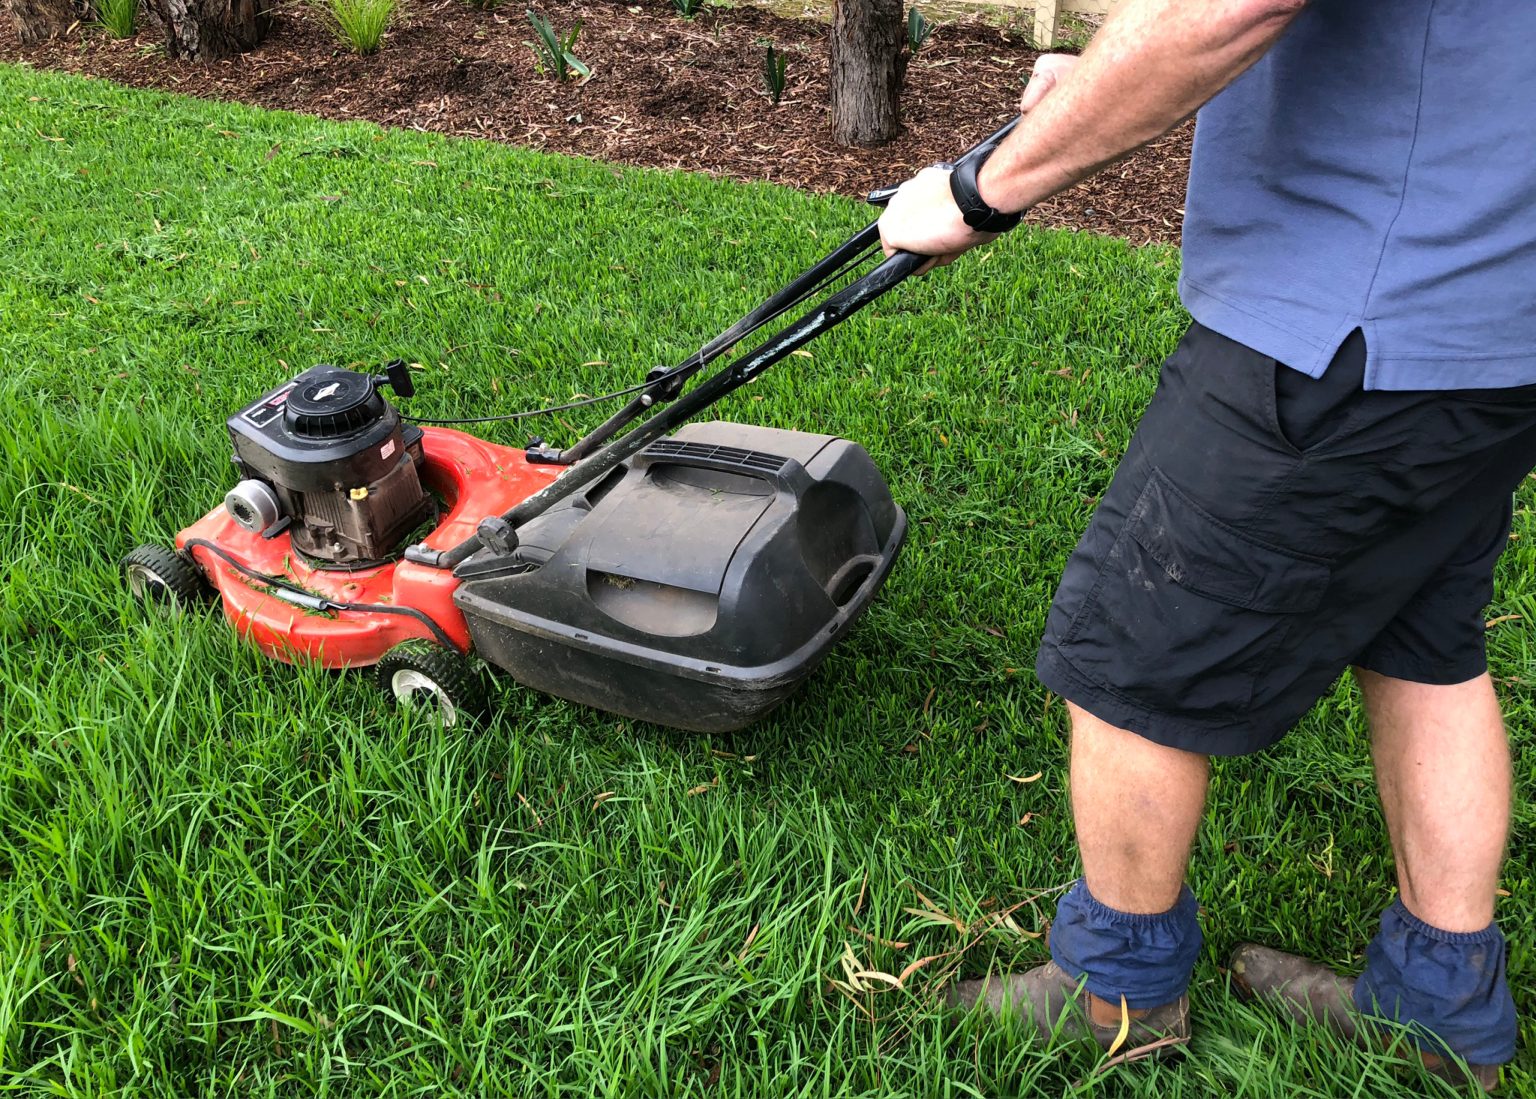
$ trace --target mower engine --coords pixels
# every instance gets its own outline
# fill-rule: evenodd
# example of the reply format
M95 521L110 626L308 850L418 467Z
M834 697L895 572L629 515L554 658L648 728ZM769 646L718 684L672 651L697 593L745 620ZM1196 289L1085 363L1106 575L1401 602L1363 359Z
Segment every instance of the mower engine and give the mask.
M401 397L410 397L414 390L404 363L396 361L385 376L372 376L324 364L312 367L227 420L234 451L233 460L243 479L225 496L225 509L242 528L269 538L287 529L294 549L316 567L359 569L387 561L411 531L436 517L436 501L422 485L422 430L404 423L378 390L387 383Z

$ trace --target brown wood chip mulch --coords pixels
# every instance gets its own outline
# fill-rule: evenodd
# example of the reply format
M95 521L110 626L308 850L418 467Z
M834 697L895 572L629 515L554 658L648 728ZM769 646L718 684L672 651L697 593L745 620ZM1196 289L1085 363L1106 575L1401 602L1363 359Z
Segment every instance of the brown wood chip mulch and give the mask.
M319 16L299 1L285 0L270 38L250 54L208 66L169 61L155 48L157 27L146 27L137 40L111 40L92 30L30 48L0 43L0 60L93 75L125 84L345 119L483 138L627 164L700 170L736 179L772 181L816 191L857 195L903 178L988 134L1010 115L1036 52L1017 36L979 21L941 24L910 66L902 104L905 133L883 148L850 150L831 143L827 114L827 26L815 21L782 17L754 7L710 8L687 21L662 0L626 4L596 0L542 0L538 8L559 30L583 22L574 52L595 71L592 80L578 86L538 75L526 40L534 37L519 4L484 13L459 0L409 3L377 54L362 58L340 49ZM1038 207L1029 217L1036 223L1121 235L1135 242L1178 242L1192 129L1188 124L1098 176ZM764 48L770 42L789 56L785 97L776 108L768 102L762 76Z

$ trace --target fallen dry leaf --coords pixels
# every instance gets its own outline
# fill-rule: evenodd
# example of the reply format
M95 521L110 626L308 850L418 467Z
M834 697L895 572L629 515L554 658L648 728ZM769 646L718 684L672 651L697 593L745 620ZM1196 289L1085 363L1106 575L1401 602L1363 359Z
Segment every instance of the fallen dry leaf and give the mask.
M743 960L760 930L760 924L754 924L737 956L738 962Z
M521 792L517 792L516 796L522 806L528 809L533 816L536 827L542 827L544 822L539 814L532 804Z
M872 943L896 950L904 950L910 946L910 942L884 939L849 924L846 929L850 932Z
M858 980L872 979L880 981L894 988L902 988L902 982L899 978L883 971L871 970L857 970L853 975Z
M1043 937L1044 932L1025 930L1013 919L1012 915L1007 915L1001 921L1000 925L1007 928L1021 937L1030 940L1037 940Z
M1113 1041L1106 1051L1107 1058L1113 1058L1123 1045L1128 1037L1130 1024L1130 1018L1126 999L1123 994L1120 998L1120 1025Z
M1032 783L1038 780L1043 776L1043 772L1038 771L1030 776L1023 776L1005 775L1010 781L1021 784L1025 784Z
M1168 1036L1150 1043L1137 1047L1107 1058L1096 1067L1090 1077L1099 1075L1111 1068L1155 1056L1160 1051L1166 1048L1188 1044L1189 1039L1182 1036ZM1079 1081L1075 1086L1080 1086L1083 1082Z

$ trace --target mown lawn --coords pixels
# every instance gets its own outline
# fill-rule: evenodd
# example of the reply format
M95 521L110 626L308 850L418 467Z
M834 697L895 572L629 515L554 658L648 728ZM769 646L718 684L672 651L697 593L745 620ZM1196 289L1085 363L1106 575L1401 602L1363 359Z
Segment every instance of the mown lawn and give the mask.
M481 415L618 387L686 353L869 216L855 203L249 110L0 67L0 1086L33 1093L195 1095L1323 1095L1450 1094L1394 1057L1361 1054L1235 1003L1218 968L1234 942L1250 937L1354 967L1390 894L1391 865L1374 798L1357 695L1344 685L1265 758L1219 764L1194 869L1208 940L1193 989L1198 1036L1183 1063L1101 1068L1095 1049L1046 1050L1006 1026L946 1014L936 1003L945 979L1044 956L1037 932L1075 869L1066 802L1062 715L1028 672L1054 582L1185 320L1174 293L1177 253L1085 236L1027 231L891 297L726 404L729 419L846 434L871 449L915 523L907 551L877 605L792 704L745 734L711 739L633 724L507 687L490 726L451 734L385 707L366 679L270 664L239 644L215 614L168 620L143 613L120 588L115 560L138 541L162 541L217 502L231 481L223 419L250 397L315 361L376 364L397 354L420 363L418 414ZM1525 495L1504 564L1491 651L1513 718L1521 802L1501 909L1519 1007L1531 1017L1536 863L1532 853L1532 495ZM842 995L845 964L889 973L970 944L916 969L903 988ZM1509 1093L1536 1090L1530 1022ZM505 425L487 434L520 443L528 429Z

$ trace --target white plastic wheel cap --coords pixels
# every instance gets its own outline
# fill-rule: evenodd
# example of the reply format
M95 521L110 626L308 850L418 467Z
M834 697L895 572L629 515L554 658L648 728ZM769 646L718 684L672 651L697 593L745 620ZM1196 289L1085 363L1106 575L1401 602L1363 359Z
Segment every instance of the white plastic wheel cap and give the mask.
M390 684L391 692L397 701L406 705L414 706L428 699L435 703L444 727L453 727L457 722L458 708L440 684L424 673L413 669L399 669L391 675Z
M163 597L169 590L170 586L166 579L149 566L137 562L128 565L125 570L129 589L133 596L141 600Z

